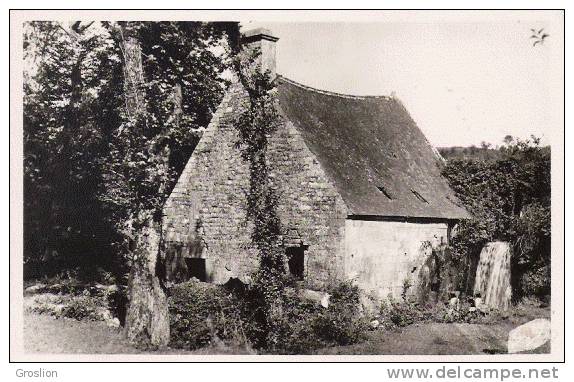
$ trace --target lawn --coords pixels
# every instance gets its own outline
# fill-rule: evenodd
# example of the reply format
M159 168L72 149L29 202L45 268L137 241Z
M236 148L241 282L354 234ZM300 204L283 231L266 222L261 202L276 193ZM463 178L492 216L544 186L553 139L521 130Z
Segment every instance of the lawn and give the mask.
M108 327L105 323L98 321L80 321L68 318L55 318L48 315L24 311L24 350L28 353L73 354L140 354L144 353L161 354L194 354L198 355L213 354L249 354L248 349L232 348L222 344L218 344L195 351L189 351L168 348L160 351L142 351L128 345L123 337L121 328Z

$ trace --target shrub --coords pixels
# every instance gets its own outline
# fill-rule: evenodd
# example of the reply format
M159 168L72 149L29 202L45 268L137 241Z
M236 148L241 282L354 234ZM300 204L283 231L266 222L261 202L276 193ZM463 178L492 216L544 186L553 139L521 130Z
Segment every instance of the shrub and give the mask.
M366 318L360 313L360 291L358 287L348 282L343 282L335 284L327 290L331 295L329 307L323 314L319 315L316 325L316 329L324 340L334 345L346 345L355 343L363 340L368 329L368 324Z
M260 308L261 297L259 289L250 286L244 290L228 291L225 287L192 281L173 286L169 299L171 338L170 345L177 348L196 349L219 340L229 343L237 343L257 348L260 352L278 354L301 354L310 353L319 348L334 345L348 345L362 340L368 328L368 324L359 311L359 289L349 283L336 284L326 289L331 296L329 307L325 309L316 302L303 298L298 288L288 287L284 288L279 295L280 299L273 306L274 312L272 321L267 317L261 317L265 312Z
M426 321L428 318L427 309L408 299L397 300L390 296L381 305L380 313L382 317L384 325L388 328L393 326L400 327L404 327L419 322Z
M282 311L280 315L276 315L274 322L266 329L271 333L267 333L266 337L273 340L263 344L261 351L276 354L304 354L309 352L314 349L326 346L326 342L318 335L315 321L323 308L315 302L303 299L299 296L296 289L289 289L284 291L281 306ZM254 338L257 344L258 338Z
M501 320L501 313L495 310L491 309L486 312L481 312L475 309L471 309L472 305L470 301L461 298L459 302L459 308L455 309L451 308L448 303L424 304L420 304L408 299L398 300L390 296L381 305L380 313L384 327L388 329L395 327L405 327L414 324L426 322L451 323L475 323L490 324Z
M328 308L324 308L316 302L304 299L296 288L291 288L286 291L283 304L283 314L279 325L274 326L276 342L266 350L274 353L287 354L306 354L322 347L338 345L347 345L359 342L364 339L368 328L368 321L361 315L359 300L359 288L348 282L340 282L326 288L326 292L331 295Z
M551 270L549 265L536 268L529 270L525 271L522 276L520 282L522 289L523 295L530 296L545 297L546 295L550 295L550 290Z
M107 304L107 301L103 301L101 298L97 298L86 295L72 297L64 307L61 314L64 317L73 318L79 320L85 319L97 321L98 320L103 320L103 317L100 317L100 313Z
M191 281L174 286L170 291L170 296L168 300L170 316L170 346L187 349L196 349L209 344L218 339L235 342L247 343L244 331L244 323L241 316L239 304L235 298L222 287L195 281Z

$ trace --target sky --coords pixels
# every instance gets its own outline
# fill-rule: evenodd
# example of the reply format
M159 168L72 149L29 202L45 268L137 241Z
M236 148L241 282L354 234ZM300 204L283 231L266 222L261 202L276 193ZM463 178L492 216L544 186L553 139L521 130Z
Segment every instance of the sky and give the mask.
M306 85L326 90L355 95L394 95L401 100L431 143L437 147L479 145L484 141L499 146L506 135L529 139L532 134L541 138L544 144L550 144L563 136L563 26L561 16L554 13L513 13L502 15L476 12L470 17L437 17L433 15L381 17L380 21L328 21L284 22L243 20L242 31L258 27L268 27L277 38L277 73ZM542 44L533 45L531 28L542 29L549 35Z

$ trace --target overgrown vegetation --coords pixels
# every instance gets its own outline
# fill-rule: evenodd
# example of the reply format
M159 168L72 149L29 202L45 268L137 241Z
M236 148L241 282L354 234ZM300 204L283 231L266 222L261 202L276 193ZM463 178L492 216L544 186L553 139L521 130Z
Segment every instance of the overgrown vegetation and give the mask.
M426 323L464 323L490 325L505 322L512 325L519 325L536 318L551 318L547 303L537 298L523 298L514 305L507 311L501 311L484 306L477 310L471 298L462 298L455 307L443 302L422 304L410 299L396 299L389 297L381 306L377 320L382 327L389 330L406 327L412 325Z
M529 140L516 140L506 136L504 145L498 149L498 157L492 160L485 160L470 158L448 160L443 172L459 198L473 215L472 219L461 222L456 236L452 241L454 260L458 262L463 278L460 286L461 290L470 291L473 286L474 273L480 251L486 242L497 240L510 241L513 250L512 263L512 283L514 300L519 300L523 297L532 294L543 296L550 294L551 241L550 218L551 187L550 182L550 147L541 147L539 139L533 137Z
M273 332L269 334L269 328L262 327L258 314L265 314L265 307L258 305L260 294L258 290L249 288L241 291L231 291L222 286L191 281L174 286L169 299L171 323L171 346L187 349L194 349L219 342L223 342L230 345L256 349L261 353L286 354L307 354L322 347L353 344L365 338L368 324L359 310L359 289L348 283L343 283L327 288L326 292L331 294L329 307L325 308L310 300L304 298L296 288L286 288L282 291L281 314L272 325ZM273 338L274 342L269 342L267 338Z
M246 332L250 331L246 326L251 325L250 321L244 319L241 313L240 301L222 287L210 284L189 281L185 283L178 284L171 289L171 295L169 299L170 317L170 345L177 348L194 349L205 346L217 340L233 342L246 346L248 342Z
M288 280L285 273L285 251L280 241L281 223L277 210L276 186L272 184L269 174L269 165L267 161L267 152L270 136L278 127L281 121L277 108L277 99L275 95L275 87L271 73L262 69L260 61L261 52L257 49L244 49L236 55L234 65L235 73L243 89L247 94L242 110L234 124L239 136L238 144L243 158L249 164L249 191L247 195L247 218L252 227L251 238L252 245L256 248L259 259L259 266L254 275L249 296L252 306L255 310L253 316L258 325L260 345L269 348L278 347L280 340L281 325L285 315L285 307L288 297L285 293Z

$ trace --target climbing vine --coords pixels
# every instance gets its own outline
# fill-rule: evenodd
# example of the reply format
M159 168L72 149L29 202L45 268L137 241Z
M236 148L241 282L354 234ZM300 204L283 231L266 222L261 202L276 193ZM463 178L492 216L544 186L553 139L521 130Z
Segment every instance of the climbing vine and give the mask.
M270 178L267 156L270 135L277 129L280 122L280 116L277 109L277 100L275 96L275 86L269 73L253 69L254 56L243 56L237 59L236 70L240 81L248 95L243 111L238 115L235 125L238 132L242 158L249 164L250 186L247 198L247 216L253 224L253 230L251 234L252 241L259 253L261 269L275 273L284 273L284 257L280 241L281 225L277 210L277 197Z
M236 57L235 69L240 82L248 96L234 124L238 132L240 149L242 157L249 165L250 183L247 199L247 217L253 225L251 240L258 253L260 265L253 278L250 301L254 302L255 318L262 330L261 345L270 348L277 346L280 341L284 318L285 292L286 279L285 270L285 256L281 241L281 224L277 209L278 199L271 179L267 155L270 135L278 128L281 118L278 111L275 85L269 72L264 72L257 66L257 52L248 53L244 52Z

